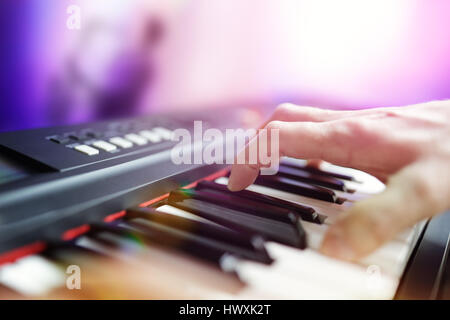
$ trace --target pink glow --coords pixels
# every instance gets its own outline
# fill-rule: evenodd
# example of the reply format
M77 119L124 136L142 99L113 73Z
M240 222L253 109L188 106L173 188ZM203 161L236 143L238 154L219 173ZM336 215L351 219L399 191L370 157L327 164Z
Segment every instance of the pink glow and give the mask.
M187 106L246 101L276 102L291 99L301 102L314 101L318 103L349 107L397 105L450 97L450 2L445 0L436 1L388 0L369 1L353 0L342 1L256 0L195 0L183 6L174 25L162 58L159 82L151 104L165 106Z

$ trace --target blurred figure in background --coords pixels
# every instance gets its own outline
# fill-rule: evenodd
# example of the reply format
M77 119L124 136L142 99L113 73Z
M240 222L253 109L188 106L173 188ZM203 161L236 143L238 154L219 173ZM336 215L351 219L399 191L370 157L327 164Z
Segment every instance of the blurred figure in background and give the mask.
M273 108L281 102L290 101L294 103L332 108L356 108L411 104L448 97L450 76L450 21L448 17L450 3L445 0L428 1L414 0L388 1L264 0L120 0L76 1L81 8L82 30L66 29L67 8L74 1L64 0L56 2L16 1L2 2L3 50L0 54L2 66L2 96L5 103L16 106L15 113L0 109L0 131L53 125L63 117L68 124L96 120L105 115L117 116L176 110L221 106L268 106ZM157 30L162 30L161 36L150 36Z

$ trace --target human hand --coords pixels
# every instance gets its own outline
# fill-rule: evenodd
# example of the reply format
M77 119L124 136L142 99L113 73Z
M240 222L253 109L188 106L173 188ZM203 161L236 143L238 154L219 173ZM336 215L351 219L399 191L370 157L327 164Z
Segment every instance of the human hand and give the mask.
M383 108L352 111L332 111L286 104L280 105L264 127L270 130L279 129L279 155L307 159L321 159L337 165L358 169L373 175L388 183L385 191L369 199L356 203L349 211L345 212L329 230L324 239L321 250L327 255L347 260L356 260L371 252L403 230L419 221L439 213L450 207L450 99L402 107ZM232 168L228 186L230 190L237 191L245 188L254 182L261 168L261 164L235 164Z

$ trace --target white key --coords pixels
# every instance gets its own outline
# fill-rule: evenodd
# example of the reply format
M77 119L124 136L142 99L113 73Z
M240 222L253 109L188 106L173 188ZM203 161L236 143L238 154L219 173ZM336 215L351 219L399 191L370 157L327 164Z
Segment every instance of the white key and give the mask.
M91 156L99 154L99 150L94 148L87 145L77 145L79 146L75 146L74 149L80 152L89 156Z
M101 140L97 141L95 141L92 145L99 149L103 150L107 152L112 152L118 149L117 148L115 145L114 145L105 141Z
M163 139L168 140L172 140L173 132L171 130L161 127L157 127L153 128L153 131L159 134Z
M114 137L110 139L109 142L118 146L125 149L127 148L131 148L133 145L133 143L121 137Z
M154 143L158 143L162 141L162 137L157 133L149 130L144 130L139 132L139 134L143 137L147 139L151 142Z
M416 235L417 231L415 227L412 227L397 235L396 240L403 241L406 243L410 244L414 239L415 235Z
M324 236L329 227L328 225L324 224L318 224L305 221L302 220L301 223L306 233L307 237L307 247L312 249L317 250L319 249L322 242Z
M382 288L373 294L369 294L367 288L360 287L356 290L358 293L356 297L373 298L391 298L395 293L396 287L406 265L411 249L412 237L411 232L407 232L403 235L399 236L397 240L391 241L367 257L356 263L346 264L361 271L358 273L365 276L366 270L377 269L381 275L382 281L377 284L382 284ZM315 252L319 249L325 234L330 224L334 223L340 213L351 207L354 203L350 202L343 205L331 204L271 188L255 185L251 185L248 190L313 207L318 212L327 216L326 224L320 225L311 223L306 221L301 221L307 235L308 247L310 251ZM277 269L281 263L283 269L291 270L290 278L294 279L299 273L298 266L299 262L293 263L296 260L295 255L287 254L278 256L269 250L269 252L278 262L274 265ZM375 193L381 189L379 185L374 187L374 181L365 177L365 174L357 174L358 178L363 183L354 183L355 186ZM337 296L341 298L353 296L354 289L350 289L347 296L344 294ZM224 185L228 182L228 178L220 178L215 181ZM281 245L275 244L289 249L292 254L300 251ZM362 193L356 188L355 195L361 194L363 199L367 194ZM355 175L355 172L341 171L342 173ZM337 260L321 256L329 260L341 263ZM295 281L309 281L301 277ZM372 183L372 187L367 187L366 182ZM337 291L341 284L333 286ZM334 289L329 289L331 296ZM309 263L305 261L302 263Z
M346 181L345 183L348 188L358 190L359 193L374 194L382 192L385 188L384 184L376 178L364 172L354 169L336 166L326 162L321 163L321 169L329 171L349 175L354 177L358 182Z
M35 255L23 258L13 263L0 267L0 283L24 295L43 295L56 288L64 285L66 277L65 271L61 269L55 264L42 256Z
M144 138L136 134L127 134L126 136L125 134L125 139L129 140L134 143L140 146L145 145L148 143L147 139Z
M278 273L286 275L293 279L297 278L304 282L308 282L323 290L340 292L342 298L379 299L390 299L394 296L398 283L398 279L390 276L381 272L375 275L376 279L365 267L354 264L336 260L322 255L310 249L299 250L286 246L275 243L268 243L266 247L270 255L276 259L276 263L273 267Z
M155 210L157 211L188 219L212 224L216 224L215 223L184 210L168 205L164 205L159 207Z
M404 242L400 241L392 241L387 243L381 247L371 254L361 260L360 263L368 267L372 265L377 266L382 272L387 273L395 277L400 278L408 260L410 254L412 250L412 246Z
M253 299L256 292L256 296L262 296L267 299L342 299L342 293L319 287L311 283L305 282L300 279L287 276L282 273L278 272L272 267L248 261L242 261L236 265L235 270L241 280L247 284L249 288L241 295L251 294L249 298Z

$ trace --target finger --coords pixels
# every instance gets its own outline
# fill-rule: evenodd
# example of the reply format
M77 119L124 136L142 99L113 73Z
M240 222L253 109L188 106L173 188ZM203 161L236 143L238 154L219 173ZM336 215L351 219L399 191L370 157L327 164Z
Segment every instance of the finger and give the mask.
M316 158L335 163L342 164L346 157L347 151L334 143L341 126L339 123L329 122L316 123L312 122L290 122L274 121L269 123L266 127L268 137L272 136L271 131L276 129L279 133L279 140L273 142L269 139L270 151L273 143L278 150L279 157L286 156L298 158L309 159ZM230 190L237 191L245 188L254 182L259 173L262 164L258 156L256 163L252 164L242 161L238 161L232 168L228 186ZM249 159L248 155L256 149L252 147L263 139L260 134L254 137L244 150L240 152L237 159ZM356 148L357 144L351 143L352 135L346 135L348 136L345 148L349 149ZM279 160L273 158L271 160Z
M302 121L309 122L319 122L330 121L344 118L352 114L348 111L338 111L316 108L317 107L301 106L290 103L284 103L277 106L277 107L268 121L267 121L260 127L263 128L272 121L298 122Z
M330 256L346 260L357 260L372 252L384 243L394 238L396 234L422 220L443 211L449 207L450 189L449 176L450 170L443 160L431 159L417 162L403 169L390 179L384 192L367 200L359 202L330 228L323 241L321 251Z

